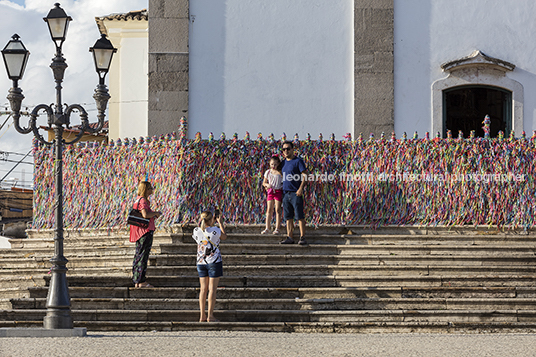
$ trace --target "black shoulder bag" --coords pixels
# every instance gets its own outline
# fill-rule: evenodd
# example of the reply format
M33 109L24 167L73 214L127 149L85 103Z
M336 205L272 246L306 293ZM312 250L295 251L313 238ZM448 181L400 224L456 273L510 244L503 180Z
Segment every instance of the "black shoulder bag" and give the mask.
M144 218L140 210L133 207L130 211L127 220L127 224L137 226L143 228L148 228L150 219L146 218ZM137 201L138 206L139 208L139 201L140 201L142 197L139 197L141 198Z

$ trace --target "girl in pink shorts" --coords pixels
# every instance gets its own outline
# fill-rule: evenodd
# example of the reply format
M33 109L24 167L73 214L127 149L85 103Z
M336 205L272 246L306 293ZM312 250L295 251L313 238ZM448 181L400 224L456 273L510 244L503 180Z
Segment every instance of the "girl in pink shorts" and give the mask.
M281 224L282 202L283 193L282 190L282 182L281 161L275 154L270 161L270 169L265 171L263 185L267 191L267 200L266 223L265 231L264 229L261 234L269 233L271 225L273 211L275 210L276 220L275 231L274 229L273 234L279 234L279 229Z

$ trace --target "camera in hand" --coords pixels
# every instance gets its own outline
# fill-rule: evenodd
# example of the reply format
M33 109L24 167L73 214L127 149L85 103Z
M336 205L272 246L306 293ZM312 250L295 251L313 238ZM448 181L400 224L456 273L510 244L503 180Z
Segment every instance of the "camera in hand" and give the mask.
M220 213L219 209L215 209L215 210L214 214L215 218L219 218L220 214Z
M205 257L209 257L215 250L212 246L213 245L207 245L207 247L205 249Z

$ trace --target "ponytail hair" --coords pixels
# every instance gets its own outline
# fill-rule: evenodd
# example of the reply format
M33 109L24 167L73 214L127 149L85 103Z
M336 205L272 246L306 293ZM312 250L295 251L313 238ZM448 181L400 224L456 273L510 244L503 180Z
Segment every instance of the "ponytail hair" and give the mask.
M211 211L204 211L201 213L200 222L200 228L204 231L209 225L209 224L213 217L213 215Z

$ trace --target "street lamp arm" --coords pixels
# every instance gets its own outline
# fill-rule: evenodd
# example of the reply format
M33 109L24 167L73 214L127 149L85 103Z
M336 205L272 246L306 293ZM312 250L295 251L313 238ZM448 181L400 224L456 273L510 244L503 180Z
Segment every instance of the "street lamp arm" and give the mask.
M78 142L82 137L89 127L88 119L88 115L85 109L81 105L77 104L72 105L68 106L65 112L66 122L66 127L70 129L70 116L73 110L78 111L81 119L82 124L80 130L75 138L71 141L64 141L66 145L69 145Z
M20 126L20 120L21 114L20 116L22 101L25 97L22 93L22 89L17 86L17 82L13 80L13 87L9 91L7 98L10 104L11 109L14 120L14 124L16 129L19 133L26 134L31 132L32 130L31 126L26 127L24 128Z
M30 118L30 130L33 131L35 137L42 143L48 146L52 145L53 141L51 142L47 141L39 132L39 128L37 124L37 119L39 111L43 110L46 111L48 119L48 125L50 129L53 122L54 112L50 105L40 104L33 109ZM26 131L29 132L31 131Z

